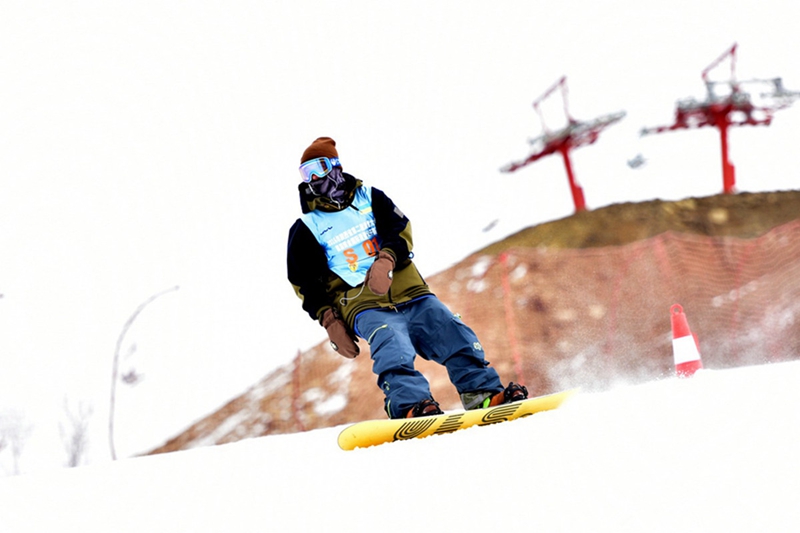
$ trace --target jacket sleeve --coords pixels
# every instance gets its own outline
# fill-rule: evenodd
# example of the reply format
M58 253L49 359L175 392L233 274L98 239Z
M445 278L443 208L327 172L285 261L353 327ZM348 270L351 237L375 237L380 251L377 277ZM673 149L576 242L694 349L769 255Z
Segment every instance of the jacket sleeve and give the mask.
M386 194L382 191L372 187L372 205L376 223L376 230L381 240L382 249L389 251L395 257L397 268L405 267L409 263L413 246L413 241L410 221Z
M288 278L298 296L302 301L302 306L312 319L320 320L323 311L331 306L326 289L327 280L329 273L326 257L322 248L306 225L299 218L290 230L289 234L287 252L287 270Z

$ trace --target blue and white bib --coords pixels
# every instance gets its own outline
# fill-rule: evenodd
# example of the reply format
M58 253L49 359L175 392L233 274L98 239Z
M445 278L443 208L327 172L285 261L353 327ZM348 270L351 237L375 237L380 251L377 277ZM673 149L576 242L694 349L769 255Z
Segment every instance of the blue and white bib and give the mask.
M379 250L381 242L377 234L375 220L372 209L371 188L363 185L356 189L354 198L350 206L343 210L335 212L312 211L301 216L302 220L311 231L326 253L329 269L353 287L363 283L367 271L374 261Z

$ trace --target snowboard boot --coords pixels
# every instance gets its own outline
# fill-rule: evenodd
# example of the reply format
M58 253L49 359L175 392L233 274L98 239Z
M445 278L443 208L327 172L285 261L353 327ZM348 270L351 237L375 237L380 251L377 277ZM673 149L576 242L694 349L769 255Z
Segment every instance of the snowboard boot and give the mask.
M436 415L444 414L440 408L438 403L432 399L426 399L419 402L410 408L406 414L406 418L412 418Z
M525 386L511 382L504 390L497 393L487 392L477 392L460 394L465 409L468 410L491 407L513 402L524 400L528 398L528 392Z

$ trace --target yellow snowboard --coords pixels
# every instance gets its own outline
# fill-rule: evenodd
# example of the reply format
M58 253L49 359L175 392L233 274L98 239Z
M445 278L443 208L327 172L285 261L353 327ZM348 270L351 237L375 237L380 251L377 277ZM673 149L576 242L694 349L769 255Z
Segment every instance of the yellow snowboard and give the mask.
M477 425L487 425L521 418L540 412L558 408L567 399L579 390L571 389L565 391L493 407L411 419L397 419L369 420L356 423L345 428L338 437L338 444L344 450L352 450L359 447L367 447L395 441L426 437L432 435L452 432Z

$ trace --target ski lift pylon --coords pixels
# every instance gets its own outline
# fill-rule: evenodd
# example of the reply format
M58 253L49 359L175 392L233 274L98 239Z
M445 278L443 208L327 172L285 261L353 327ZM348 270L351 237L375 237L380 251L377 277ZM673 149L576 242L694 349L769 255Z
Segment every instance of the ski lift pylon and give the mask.
M647 128L642 128L641 136L681 129L691 129L711 126L718 129L720 135L724 193L730 194L735 192L735 169L729 158L728 137L728 129L733 126L769 126L776 111L789 107L800 95L798 92L785 91L781 78L736 81L736 58L737 44L735 43L703 70L701 76L706 88L706 98L703 102L688 97L677 101L673 125ZM743 84L772 84L773 92L760 94L761 98L767 101L764 105L755 105L750 94L743 89ZM725 81L713 81L709 79L709 73L721 64L726 58L730 58L730 72L729 79ZM716 90L717 86L726 86L728 90L725 95L718 95Z
M602 116L590 121L578 121L571 116L568 109L566 75L562 77L533 102L533 107L540 119L543 133L539 136L528 141L532 147L531 152L527 158L503 166L500 171L506 173L514 172L548 155L560 153L564 163L576 212L586 210L586 204L583 189L578 183L573 172L570 155L572 149L591 144L597 141L602 130L622 119L625 115L625 111ZM541 110L541 103L552 95L556 90L560 90L562 96L563 110L568 125L560 129L553 131L548 128Z

